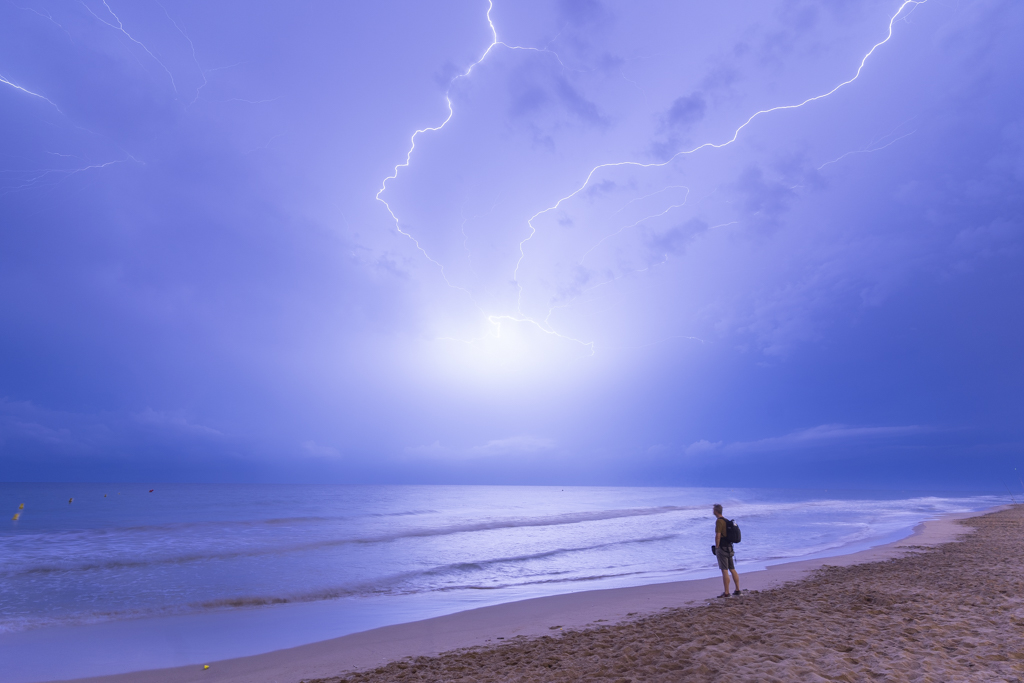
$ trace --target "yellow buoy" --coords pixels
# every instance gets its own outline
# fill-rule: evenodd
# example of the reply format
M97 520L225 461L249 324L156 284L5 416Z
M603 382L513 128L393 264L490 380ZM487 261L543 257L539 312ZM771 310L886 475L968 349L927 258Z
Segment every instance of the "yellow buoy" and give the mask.
M19 505L19 510L24 509L24 503L23 503Z
M209 665L204 665L203 668L205 670L209 669L210 668Z
M21 513L15 513L12 519L15 521L19 520L20 514Z

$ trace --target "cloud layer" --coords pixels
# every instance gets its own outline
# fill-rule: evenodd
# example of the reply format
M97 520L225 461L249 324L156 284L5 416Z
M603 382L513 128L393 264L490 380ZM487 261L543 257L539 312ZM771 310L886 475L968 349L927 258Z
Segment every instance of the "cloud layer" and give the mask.
M691 7L664 3L560 2L449 3L275 8L174 2L149 6L38 1L0 8L0 315L0 455L9 479L162 477L195 480L474 481L689 483L705 476L702 457L754 458L807 477L807 458L833 463L814 475L823 480L885 465L910 482L932 461L937 483L985 486L1020 453L1024 231L1024 130L1020 36L1024 10L1011 0L833 3L786 1Z

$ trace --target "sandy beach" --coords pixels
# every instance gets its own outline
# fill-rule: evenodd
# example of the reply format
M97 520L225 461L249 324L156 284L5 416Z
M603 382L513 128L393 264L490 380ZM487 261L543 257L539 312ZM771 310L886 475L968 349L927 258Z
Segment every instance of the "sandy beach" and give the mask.
M263 683L425 681L672 681L683 680L848 681L878 679L901 681L1024 680L1024 613L1022 572L1024 507L1013 507L974 517L957 516L924 523L907 539L854 554L782 564L742 575L744 595L723 599L712 598L722 589L718 578L568 594L503 604L407 624L396 625L290 649L199 666L188 666L76 680L97 683L184 683L202 681Z
M0 683L379 683L403 681L1024 681L1024 547L1024 155L1024 0L439 1L5 0L0 10Z

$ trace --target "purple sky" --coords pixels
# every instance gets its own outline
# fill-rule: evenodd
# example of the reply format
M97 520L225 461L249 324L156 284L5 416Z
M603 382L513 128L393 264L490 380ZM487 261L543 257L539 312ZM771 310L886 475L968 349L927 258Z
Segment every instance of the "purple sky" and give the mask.
M1024 4L1012 0L639 2L486 0L287 3L9 0L0 5L0 474L4 480L111 480L694 484L1004 488L1024 465L1024 46Z

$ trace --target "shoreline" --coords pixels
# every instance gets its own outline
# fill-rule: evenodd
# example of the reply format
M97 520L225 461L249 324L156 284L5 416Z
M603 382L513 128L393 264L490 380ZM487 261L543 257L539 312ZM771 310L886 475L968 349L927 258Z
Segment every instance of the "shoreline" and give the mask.
M63 680L79 683L190 683L197 680L224 683L296 683L301 679L332 677L349 671L370 669L398 660L482 646L494 646L517 639L547 636L570 630L608 626L653 615L665 609L696 607L713 602L721 589L721 577L583 591L528 599L477 608L438 617L377 628L327 640L245 657L209 662L210 668L204 671L201 664ZM1005 505L974 512L952 514L918 524L909 536L897 541L846 554L768 564L766 569L740 573L743 591L765 591L806 579L812 571L826 566L844 567L902 557L922 547L933 547L962 538L972 530L956 523L958 520L983 516L1009 508Z

